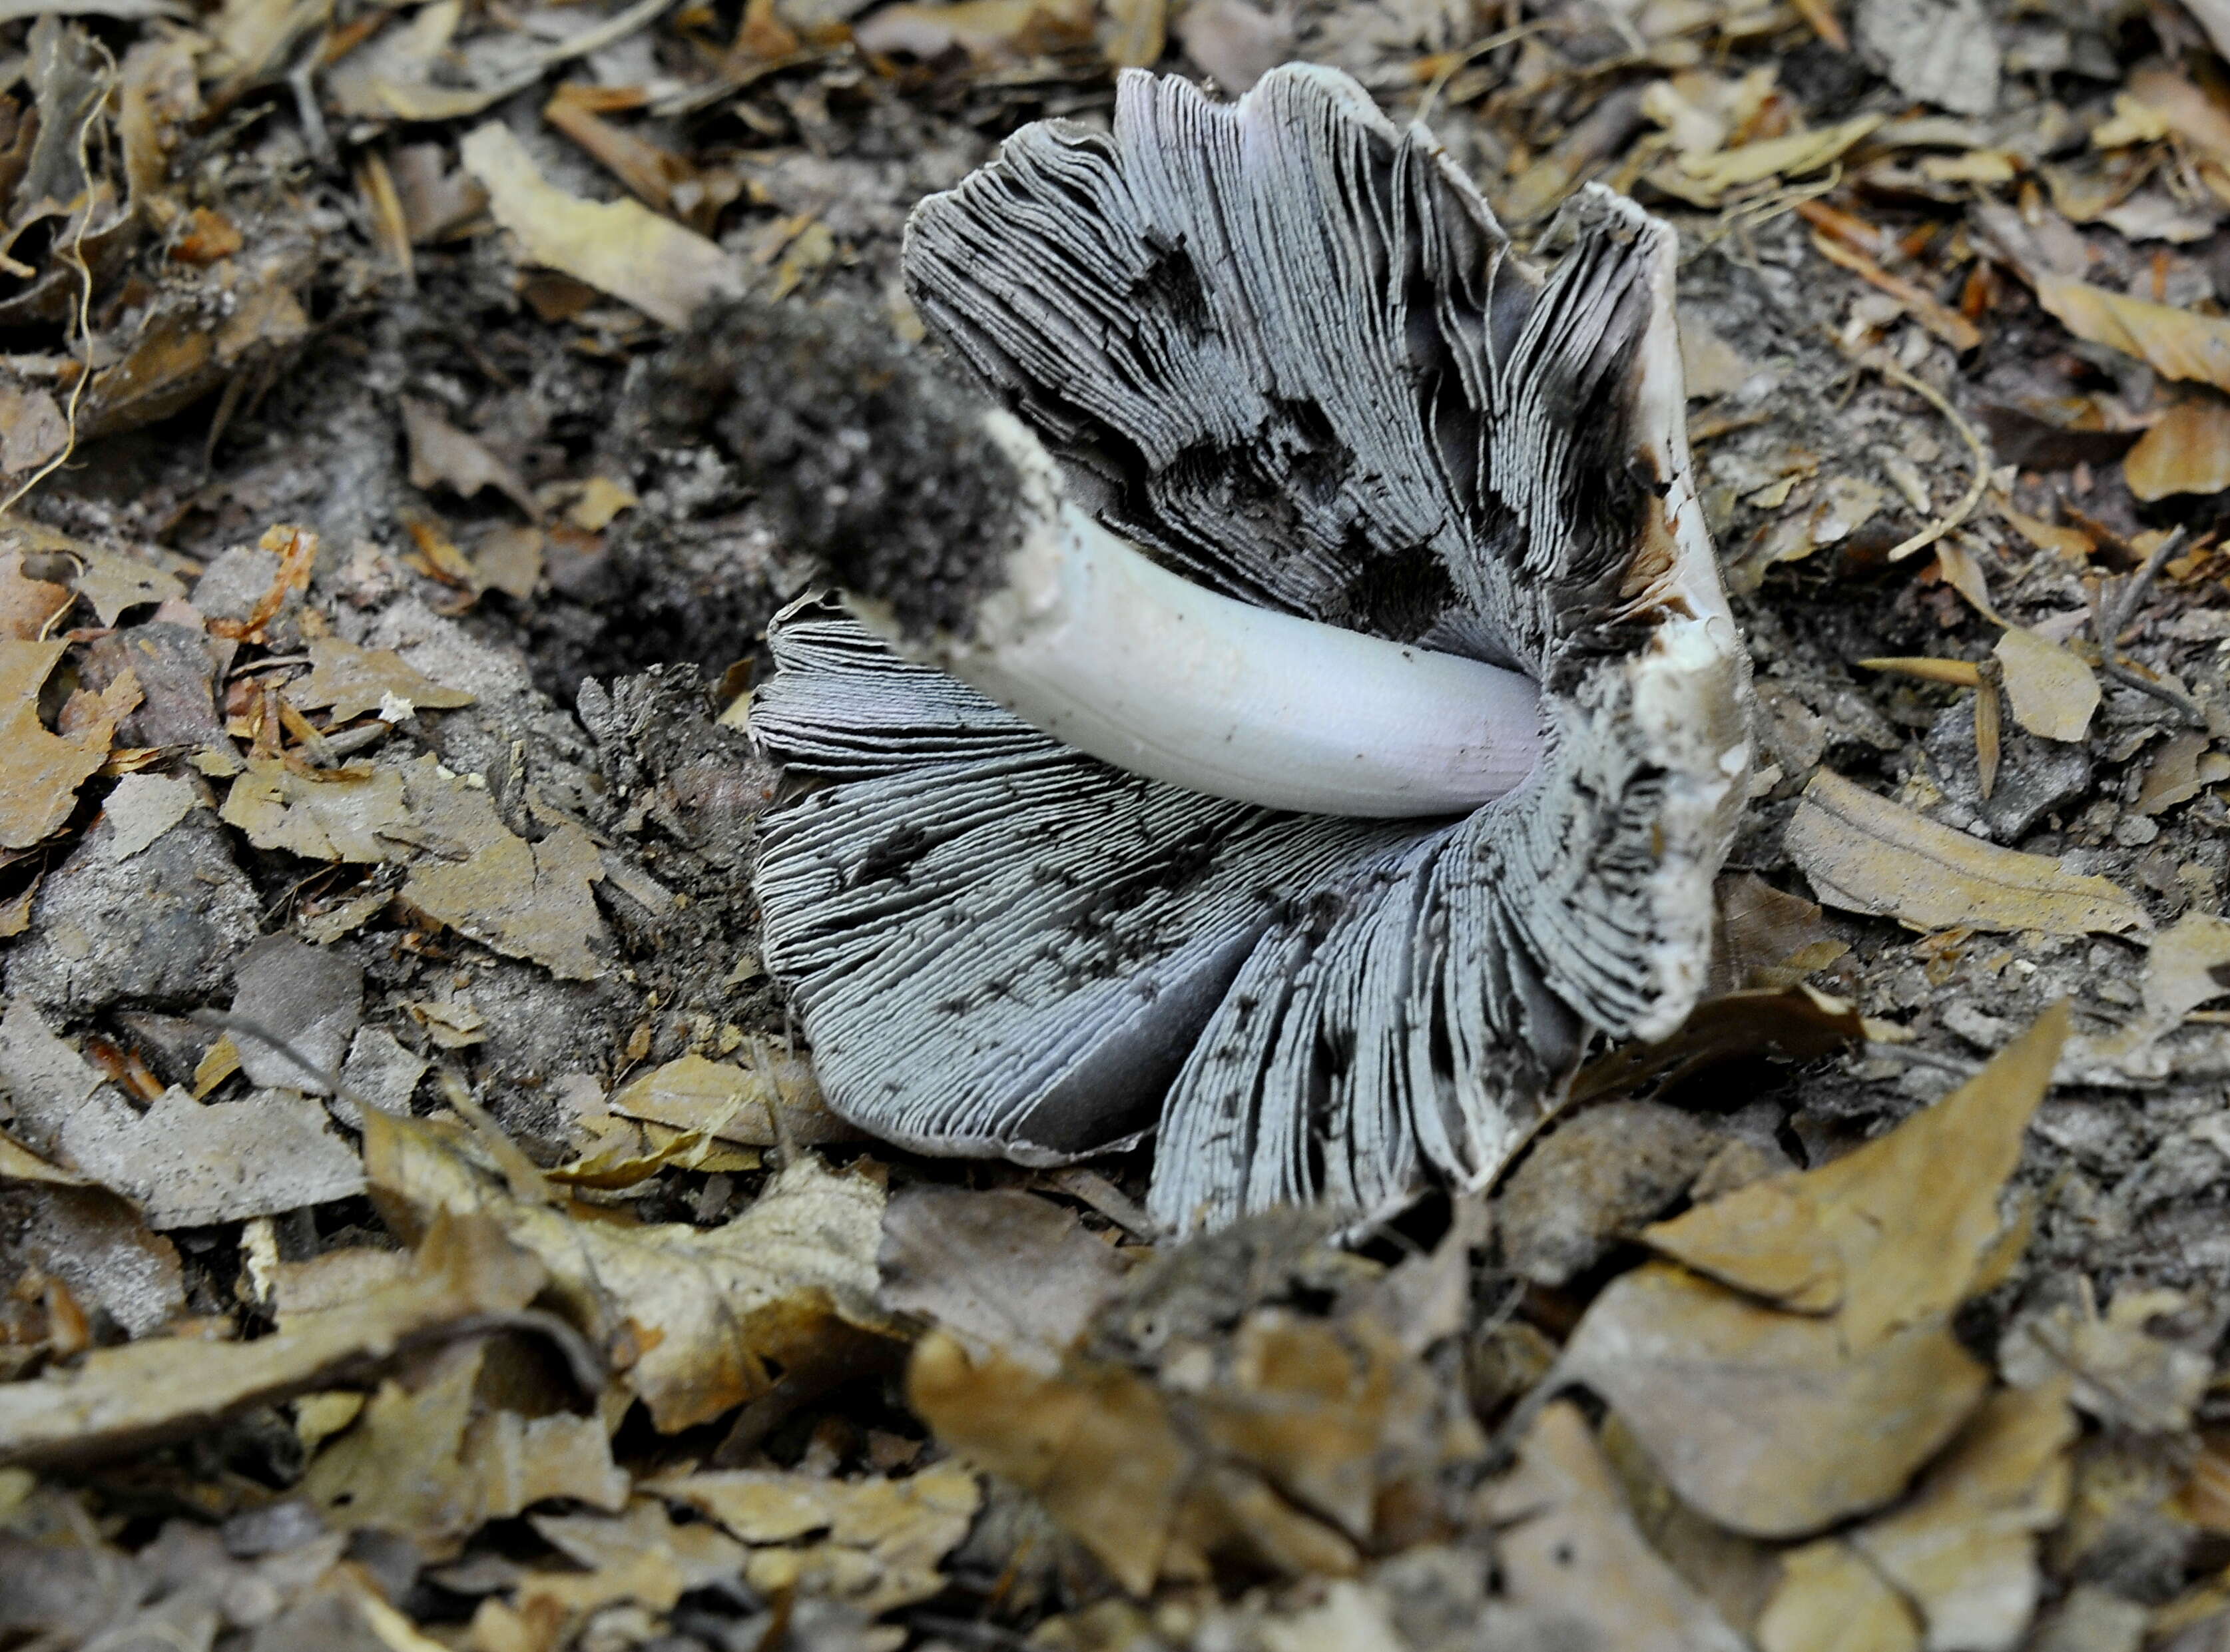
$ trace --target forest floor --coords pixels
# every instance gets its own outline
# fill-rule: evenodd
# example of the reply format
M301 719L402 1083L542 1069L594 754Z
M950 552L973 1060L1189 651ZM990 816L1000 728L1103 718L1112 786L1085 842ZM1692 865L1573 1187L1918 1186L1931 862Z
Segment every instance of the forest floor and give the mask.
M2175 5L1920 0L1398 0L1259 7L1246 0L642 0L641 4L85 0L74 16L0 16L0 1649L2221 1649L2230 1638L2230 67ZM1399 120L1422 113L1525 248L1582 181L1607 181L1675 223L1698 480L1756 668L1762 772L1721 887L1720 951L1707 1001L1666 1046L1601 1055L1559 1120L1485 1196L1438 1200L1344 1249L1305 1212L1169 1244L1140 1210L1147 1152L1067 1171L917 1159L858 1138L827 1113L757 946L748 861L777 780L742 729L769 617L808 583L720 453L647 436L654 358L707 296L867 305L918 339L896 270L905 216L1036 118L1106 123L1119 65L1244 87L1292 59L1346 68Z

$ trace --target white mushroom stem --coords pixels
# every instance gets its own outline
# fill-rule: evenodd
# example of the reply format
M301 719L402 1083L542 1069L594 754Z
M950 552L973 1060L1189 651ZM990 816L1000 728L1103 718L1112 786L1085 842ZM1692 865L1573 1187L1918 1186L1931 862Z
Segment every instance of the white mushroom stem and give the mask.
M1521 674L1253 606L1209 590L1163 568L1067 500L1044 448L1012 416L995 411L985 423L1021 474L1022 540L1009 558L1004 585L979 602L972 637L907 647L1047 734L1122 769L1214 796L1297 811L1361 817L1425 816L1461 812L1514 790L1531 774L1544 747L1537 692ZM869 623L895 632L875 603L855 603Z

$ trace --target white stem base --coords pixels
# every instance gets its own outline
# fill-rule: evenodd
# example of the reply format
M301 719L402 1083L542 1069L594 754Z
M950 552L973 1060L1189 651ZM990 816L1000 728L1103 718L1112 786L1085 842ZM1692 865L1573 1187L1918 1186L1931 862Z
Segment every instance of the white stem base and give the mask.
M1045 449L1009 415L992 413L986 422L1022 473L1026 534L1009 562L1007 587L983 602L972 639L938 638L931 661L1047 733L1122 769L1214 796L1297 811L1360 817L1409 817L1460 813L1517 788L1534 769L1544 745L1535 685L1518 673L1255 607L1211 591L1161 567L1067 500Z

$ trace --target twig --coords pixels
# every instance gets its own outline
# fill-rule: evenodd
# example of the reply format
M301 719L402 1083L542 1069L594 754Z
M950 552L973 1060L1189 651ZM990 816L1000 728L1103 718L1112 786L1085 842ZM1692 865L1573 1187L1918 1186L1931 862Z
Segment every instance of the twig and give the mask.
M76 448L80 403L94 372L94 347L90 328L90 307L95 279L83 252L96 198L89 159L90 136L101 109L106 106L108 88L104 87L101 96L93 99L76 132L75 159L84 183L84 204L68 253L81 278L75 318L83 351L83 361L66 403L66 440L61 448L0 502L0 516L8 513L48 477L68 462ZM114 63L106 47L96 42L91 42L107 64L113 81Z
M2093 621L2103 672L2113 681L2154 698L2172 707L2194 727L2207 729L2210 726L2204 710L2181 690L2155 680L2130 665L2122 653L2119 639L2159 571L2186 536L2186 529L2179 525L2155 546L2137 571L2116 584L2094 609Z
M1897 562L1935 544L1964 522L1984 498L1990 472L1988 453L1977 433L1942 393L1909 371L1879 348L1852 358L1858 365L1872 370L1895 384L1915 393L1933 406L1956 431L1971 453L1975 472L1967 494L1945 515L1888 552L1888 560Z

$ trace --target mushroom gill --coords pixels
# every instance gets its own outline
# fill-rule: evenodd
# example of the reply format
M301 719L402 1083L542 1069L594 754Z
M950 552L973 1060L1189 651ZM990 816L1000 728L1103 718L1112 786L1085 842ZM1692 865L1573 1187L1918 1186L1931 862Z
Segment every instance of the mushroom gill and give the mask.
M1545 276L1516 259L1484 201L1420 127L1397 132L1345 75L1288 66L1228 106L1176 81L1126 74L1111 137L1055 121L1028 128L957 189L923 203L910 224L904 270L918 311L1020 426L894 370L854 399L758 387L719 427L770 488L794 541L823 558L876 629L823 597L793 605L769 634L779 670L753 706L752 729L772 757L819 784L765 821L756 874L768 966L791 991L831 1105L867 1130L918 1150L1054 1163L1158 1134L1150 1206L1175 1229L1218 1224L1274 1204L1323 1200L1370 1216L1436 1177L1470 1185L1489 1176L1556 1100L1591 1036L1663 1036L1694 1003L1708 952L1711 886L1747 789L1747 672L1693 493L1672 311L1672 234L1607 190L1584 191L1558 222L1563 255ZM1037 684L1050 675L1072 707L1125 663L1121 649L1082 674L1054 647L1021 689L999 677L1023 545L1062 509L1200 590L1299 623L1262 671L1297 673L1299 720L1336 727L1399 657L1444 657L1461 686L1518 676L1518 767L1425 806L1373 806L1428 756L1361 752L1368 797L1221 784L1213 738L1173 770L1055 739ZM1253 724L1211 730L1273 778L1310 767ZM921 455L896 488L845 458L902 441ZM1060 467L1054 505L1017 503L1039 442ZM1476 715L1470 686L1423 694L1425 714ZM1156 688L1182 721L1215 698ZM834 338L817 365L866 346Z

